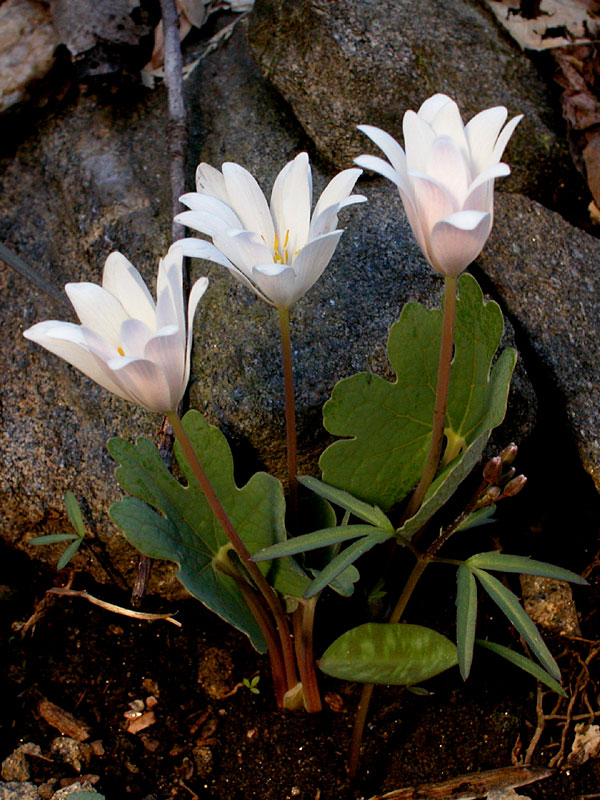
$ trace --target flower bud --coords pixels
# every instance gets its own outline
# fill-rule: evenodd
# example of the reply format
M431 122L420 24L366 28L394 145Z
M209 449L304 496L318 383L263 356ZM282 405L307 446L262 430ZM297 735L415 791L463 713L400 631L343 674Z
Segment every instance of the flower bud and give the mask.
M483 472L483 477L486 482L490 484L495 484L499 480L502 470L502 461L499 456L495 456L488 461L485 466Z
M508 466L512 464L518 452L518 448L516 444L511 443L500 452L500 458L504 466Z
M524 487L527 481L527 476L520 474L508 482L505 486L503 492L503 497L512 497L518 494Z
M482 505L493 503L501 497L503 493L501 488L498 486L491 486L484 495L482 499Z

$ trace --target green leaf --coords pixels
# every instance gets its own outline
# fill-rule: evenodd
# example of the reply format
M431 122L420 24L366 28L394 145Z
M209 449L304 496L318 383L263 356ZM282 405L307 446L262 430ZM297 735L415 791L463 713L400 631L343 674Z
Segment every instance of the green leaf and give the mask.
M495 521L492 517L496 510L496 507L493 503L492 505L486 506L471 513L467 518L457 529L459 531L464 531L473 528L491 523Z
M86 530L80 506L73 492L67 491L63 497L68 517L73 527L81 539L86 537Z
M550 674L559 681L560 671L556 662L545 644L534 623L521 606L517 597L498 580L481 569L470 567L485 590L523 637L535 655Z
M520 556L507 554L496 551L491 551L484 553L479 553L469 558L465 563L470 566L483 569L534 575L566 581L582 585L587 585L587 581L578 574L566 569L544 562L533 560L526 556Z
M321 456L320 464L325 482L386 510L406 497L418 481L426 459L431 434L441 331L441 312L429 310L417 303L407 303L399 320L390 330L387 355L398 378L392 383L370 373L362 373L339 382L324 407L324 425L331 434L348 438L333 443ZM451 371L446 430L448 445L445 462L452 460L485 435L503 420L510 378L516 358L514 351L505 351L490 373L491 363L501 338L503 326L502 314L497 304L491 301L484 303L481 290L472 275L464 274L460 277L455 328L455 353ZM485 443L480 441L477 448L482 450Z
M357 569L351 564L328 584L330 588L341 596L348 597L352 595L354 590L354 584L360 579L360 575ZM314 578L318 578L322 574L320 570L311 568L309 571Z
M106 800L105 796L99 793L93 791L81 790L83 791L78 791L68 794L69 800Z
M457 595L456 599L457 613L457 646L459 668L464 681L469 675L472 663L477 613L477 591L476 582L470 570L464 565L460 565L457 572Z
M555 692L564 697L568 696L561 685L544 669L527 657L499 644L484 640L477 639L477 644L501 656L521 669L535 677L539 681Z
M214 517L198 484L177 443L175 454L188 486L181 485L166 468L155 446L149 440L141 438L133 445L121 439L112 439L108 445L110 453L120 464L115 475L122 489L132 495L114 504L110 510L111 517L123 530L126 537L136 548L149 557L166 559L179 564L178 578L189 592L221 617L248 635L255 648L261 652L266 651L266 643L234 580L219 568L218 563L228 564L229 543L219 523ZM233 460L227 441L218 429L210 425L196 411L189 411L182 421L212 485L238 533L251 553L285 538L283 490L279 481L265 473L255 473L244 487L238 489L233 476ZM305 587L307 579L298 575L294 566L289 565L288 576ZM284 562L270 579L277 582L277 572L286 568ZM267 573L269 564L260 566Z
M28 544L35 545L48 545L56 543L68 541L80 538L75 534L51 534L47 535L41 536L29 540Z
M365 553L378 544L380 544L392 538L392 534L384 532L382 533L375 533L364 537L350 545L331 560L329 563L309 585L304 594L305 598L313 597L342 574L346 569Z
M362 501L345 491L326 484L311 476L298 476L299 482L319 495L327 499L365 521L376 527L393 532L395 528L379 507L371 505Z
M260 550L252 556L252 560L258 562L274 559L301 553L375 533L385 534L388 538L393 534L387 531L377 529L370 525L349 525L330 528L295 537Z
M61 555L57 564L57 570L60 570L66 566L80 546L82 541L79 537L69 545L64 551Z
M332 677L364 683L403 685L417 684L454 666L457 662L456 646L448 639L435 631L425 627L409 624L366 623L345 633L330 645L318 663L321 670Z

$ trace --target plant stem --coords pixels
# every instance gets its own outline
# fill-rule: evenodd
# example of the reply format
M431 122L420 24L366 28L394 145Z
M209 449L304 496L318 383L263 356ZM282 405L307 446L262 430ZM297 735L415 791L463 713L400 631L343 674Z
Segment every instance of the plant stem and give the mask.
M168 411L167 416L173 428L176 437L214 515L220 524L225 534L260 593L264 598L275 620L284 661L287 686L289 690L297 684L297 676L292 642L286 617L276 594L264 577L258 567L251 559L251 554L235 529L214 490L201 464L181 422L175 411Z
M288 308L278 307L280 323L282 357L284 377L286 433L287 469L290 508L293 520L296 520L298 511L297 452L296 422L295 411L293 373L293 360L291 342L289 312Z
M307 600L302 600L294 613L293 620L296 657L302 683L304 703L307 712L314 713L321 711L322 707L315 667L313 644L313 632L316 604L318 599L318 595Z
M374 684L364 684L354 724L348 763L348 770L351 778L355 777L359 765L360 749L370 703L374 689ZM430 562L428 558L419 557L409 577L389 619L390 624L398 623L415 588L422 574Z
M409 502L402 519L408 519L418 510L428 489L434 478L441 458L445 424L453 345L454 326L456 306L456 292L457 278L453 276L445 276L445 286L442 330L439 358L436 394L430 448L422 476Z

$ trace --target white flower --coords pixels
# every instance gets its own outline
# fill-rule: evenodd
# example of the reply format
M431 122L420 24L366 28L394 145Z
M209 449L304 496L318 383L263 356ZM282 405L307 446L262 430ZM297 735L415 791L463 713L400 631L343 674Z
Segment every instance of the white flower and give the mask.
M182 250L173 246L166 257L160 261L157 282L157 299L155 303L139 272L120 252L109 254L104 267L102 287L92 283L69 283L64 287L82 324L57 321L40 322L24 332L24 336L64 359L108 390L153 412L165 413L175 409L183 395L189 380L193 317L198 303L208 284L207 278L200 278L194 285L190 294L187 316L187 335L182 283Z
M224 163L221 172L205 163L200 164L196 174L197 192L183 195L180 200L191 209L176 216L175 220L212 238L212 243L199 239L184 239L176 243L184 248L185 255L207 259L227 267L235 277L258 294L261 298L277 307L287 308L306 293L321 275L331 258L343 231L337 229L338 211L349 204L366 201L364 197L350 194L362 170L349 168L333 178L323 192L311 216L312 190L311 171L307 154L301 153L283 168L276 179L272 190L270 207L256 181L248 171L234 163Z
M503 128L508 112L504 107L490 108L478 114L464 127L457 104L444 94L436 94L424 102L418 112L408 111L404 114L403 127L406 152L389 134L373 126L358 126L387 156L389 163L375 156L364 155L354 160L360 166L382 174L397 185L413 232L424 254L433 268L444 275L457 276L479 255L492 228L494 179L511 173L509 167L500 161L505 148L522 115L515 117Z

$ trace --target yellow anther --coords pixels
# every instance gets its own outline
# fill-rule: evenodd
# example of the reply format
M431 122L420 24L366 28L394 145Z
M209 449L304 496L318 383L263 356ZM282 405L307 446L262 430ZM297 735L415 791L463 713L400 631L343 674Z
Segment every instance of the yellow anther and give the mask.
M117 348L119 354L124 357L125 355L125 354L124 350L120 347Z
M289 239L290 231L289 228L286 232L285 238L283 246L285 248L287 248L288 243Z

